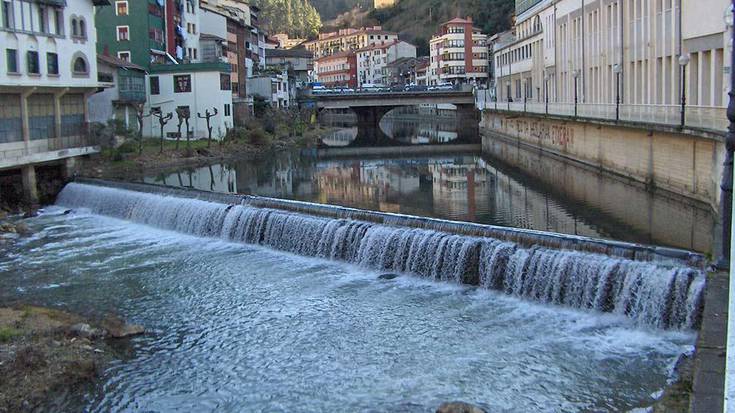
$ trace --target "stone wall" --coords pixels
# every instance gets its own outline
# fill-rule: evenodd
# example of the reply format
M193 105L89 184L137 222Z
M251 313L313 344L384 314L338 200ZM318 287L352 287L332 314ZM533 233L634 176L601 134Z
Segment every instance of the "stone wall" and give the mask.
M483 151L491 153L493 139L504 138L520 146L537 149L575 161L594 168L640 182L649 187L655 187L709 204L716 210L719 204L720 192L719 186L724 158L724 140L721 136L656 126L645 128L638 125L607 123L519 114L510 114L484 111L481 120L481 132L483 139ZM503 159L508 155L497 153L493 154Z

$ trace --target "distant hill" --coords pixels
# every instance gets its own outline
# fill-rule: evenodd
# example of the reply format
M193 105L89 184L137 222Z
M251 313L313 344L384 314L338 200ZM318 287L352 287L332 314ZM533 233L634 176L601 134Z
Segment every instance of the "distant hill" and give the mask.
M373 5L373 0L310 0L310 2L320 14L323 21L331 20L342 14L349 12L356 8L363 10L371 10Z
M254 0L254 4L258 6L261 10L260 17L267 32L272 34L279 33L287 33L289 36L298 38L315 37L318 33L322 26L320 15L319 13L308 0Z
M401 38L417 45L419 54L428 56L428 41L437 30L439 25L455 17L461 17L472 16L476 26L482 29L484 33L492 35L510 28L514 7L514 0L457 0L453 1L439 0L399 0L394 7L372 11L368 16L382 25L384 29L398 32Z

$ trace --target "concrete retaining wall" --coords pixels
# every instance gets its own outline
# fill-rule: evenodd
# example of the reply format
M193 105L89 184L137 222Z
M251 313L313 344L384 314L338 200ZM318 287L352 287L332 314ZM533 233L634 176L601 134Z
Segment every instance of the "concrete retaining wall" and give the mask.
M600 170L620 175L644 184L707 203L716 210L719 204L720 194L719 186L725 149L723 137L705 133L697 134L690 131L677 131L673 128L636 126L558 118L521 114L512 114L483 111L481 122L481 132L483 140L483 152L492 153L492 139L502 138L509 139L515 144L538 149L569 159ZM492 154L505 160L509 154L500 152Z

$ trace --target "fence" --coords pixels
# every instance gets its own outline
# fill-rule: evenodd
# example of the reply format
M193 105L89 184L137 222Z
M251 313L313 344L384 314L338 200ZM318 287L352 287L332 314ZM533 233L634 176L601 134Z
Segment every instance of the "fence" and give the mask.
M476 107L481 110L489 109L493 110L566 116L602 120L637 122L676 126L681 126L681 113L682 107L678 105L663 105L607 104L581 103L577 104L571 103L549 102L547 106L545 102L532 101L520 102L500 102L491 100L490 90L475 90ZM726 132L729 123L726 114L726 107L690 106L685 106L685 113L684 123L686 127Z

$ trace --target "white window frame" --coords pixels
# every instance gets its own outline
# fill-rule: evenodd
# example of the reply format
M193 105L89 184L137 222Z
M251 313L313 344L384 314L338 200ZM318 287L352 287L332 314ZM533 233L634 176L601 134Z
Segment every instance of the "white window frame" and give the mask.
M126 7L127 14L121 16L129 16L129 5L127 0L121 0L115 2L115 12L116 16L120 16L122 15L118 14L118 4L124 3Z
M130 41L130 30L128 25L119 25L121 26L116 26L116 37L118 42L123 41ZM120 30L121 28L125 28L127 31L127 39L121 39L120 34Z
M126 61L129 62L131 61L132 56L130 51L118 51L117 54L118 59L124 60L126 60L122 58L122 55L127 54L128 58Z

